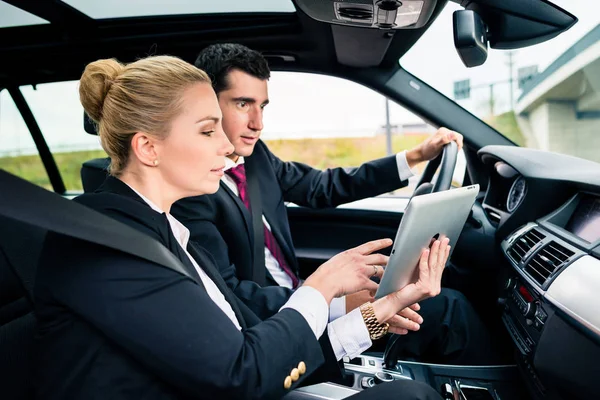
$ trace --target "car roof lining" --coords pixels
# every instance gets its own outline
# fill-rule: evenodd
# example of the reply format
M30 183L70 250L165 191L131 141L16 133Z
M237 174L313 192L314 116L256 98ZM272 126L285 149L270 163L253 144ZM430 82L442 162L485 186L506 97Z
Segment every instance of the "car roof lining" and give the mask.
M33 2L18 0L4 1L47 20L50 24L0 28L0 59L9 61L0 64L0 87L5 87L8 83L22 85L78 79L85 65L97 59L113 57L126 62L152 54L172 54L192 63L202 47L219 42L237 42L271 55L278 54L292 56L297 67L325 71L341 64L391 67L414 44L445 6L447 0L440 0L429 23L420 29L406 29L387 31L336 26L314 20L301 11L294 13L244 13L156 16L96 20L60 1ZM362 49L369 48L369 53L347 45L361 39ZM381 45L364 47L364 42L378 40Z

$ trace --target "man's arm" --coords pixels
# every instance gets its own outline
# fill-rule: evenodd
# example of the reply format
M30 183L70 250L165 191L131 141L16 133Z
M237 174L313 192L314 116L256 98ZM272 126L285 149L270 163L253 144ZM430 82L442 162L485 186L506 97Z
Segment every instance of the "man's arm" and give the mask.
M231 290L262 320L268 318L276 313L282 307L292 294L292 290L278 286L262 287L253 281L249 280L239 280L235 265L230 262L229 255L229 249L216 224L216 217L217 211L213 200L206 196L198 196L181 200L174 204L171 213L190 230L190 240L196 243L208 251L215 261L221 275Z
M356 168L331 168L323 171L317 170L305 164L293 162L284 162L270 152L266 145L261 140L257 143L263 150L272 166L281 188L285 200L301 205L316 208L334 207L338 205L390 192L408 184L407 178L413 175L412 169L420 163L432 160L440 154L444 146L451 141L456 141L460 150L463 145L463 138L461 134L442 127L437 132L415 147L405 152L368 162Z
M400 180L396 156L391 156L368 162L356 168L332 168L321 171L302 163L294 162L284 162L268 150L265 144L259 141L257 145L263 146L265 154L273 169L283 194L284 200L308 207L319 208L334 207L338 205L382 194L406 186L409 182Z

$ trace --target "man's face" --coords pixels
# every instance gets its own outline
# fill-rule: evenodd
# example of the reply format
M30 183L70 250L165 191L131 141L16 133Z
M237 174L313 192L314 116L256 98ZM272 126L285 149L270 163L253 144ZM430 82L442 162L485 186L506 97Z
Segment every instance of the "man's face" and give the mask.
M268 96L267 81L259 79L239 70L233 70L227 75L228 88L218 94L219 104L223 116L222 125L226 135L235 148L234 153L229 157L235 160L240 156L247 157L251 155L263 128L263 109L269 103Z

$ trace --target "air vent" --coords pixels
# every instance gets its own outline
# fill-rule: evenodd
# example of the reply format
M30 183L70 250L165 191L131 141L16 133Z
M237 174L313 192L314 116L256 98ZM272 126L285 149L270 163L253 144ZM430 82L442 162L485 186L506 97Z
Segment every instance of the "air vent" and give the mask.
M564 265L574 253L574 252L555 242L551 241L535 254L531 260L527 264L524 269L532 278L542 286L546 283L546 281Z
M536 229L534 228L527 232L517 239L511 247L508 253L510 257L514 260L516 264L520 263L531 249L545 238L545 235Z
M362 4L358 4L335 2L335 13L337 18L341 20L356 22L360 22L371 23L373 19L373 9L372 5Z
M501 215L498 213L492 210L486 208L485 210L488 217L491 221L497 225L501 220Z
M353 7L340 7L338 10L340 16L351 19L357 19L364 20L371 19L374 14L370 11L359 8Z

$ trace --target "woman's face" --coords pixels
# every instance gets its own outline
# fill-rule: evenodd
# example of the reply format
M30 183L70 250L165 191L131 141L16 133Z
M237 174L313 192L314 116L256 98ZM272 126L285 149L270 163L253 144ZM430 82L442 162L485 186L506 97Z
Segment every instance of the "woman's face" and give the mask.
M233 151L233 146L228 140L222 128L221 121L222 116L216 96L210 84L206 83L198 83L187 89L184 93L181 113L171 123L171 129L166 139L160 141L155 144L159 162L158 169L167 186L182 197L214 193L218 190L225 163L225 157Z

